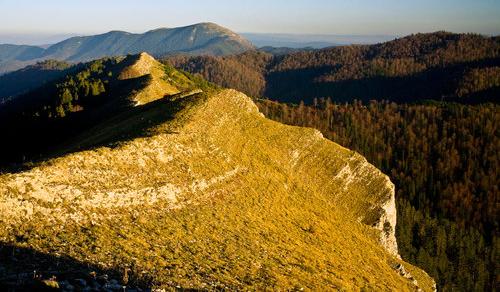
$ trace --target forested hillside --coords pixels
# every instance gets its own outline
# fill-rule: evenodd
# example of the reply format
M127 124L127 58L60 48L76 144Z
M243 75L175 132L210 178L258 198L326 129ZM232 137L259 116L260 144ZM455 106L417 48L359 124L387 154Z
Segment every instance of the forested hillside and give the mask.
M198 73L208 80L224 86L236 88L254 96L263 96L276 100L297 103L303 99L308 105L312 103L313 99L328 96L337 102L351 101L355 99L366 101L373 99L406 102L422 99L429 99L468 102L491 100L499 94L498 72L500 64L500 37L489 37L473 34L455 34L443 32L428 34L417 34L385 43L374 45L345 46L312 51L305 51L275 56L262 52L248 52L240 56L217 57L172 57L165 61L192 73Z
M263 100L258 103L261 110L266 116L284 123L317 128L328 138L362 154L372 163L389 175L396 186L398 214L397 237L402 257L422 267L436 279L439 288L445 290L476 291L493 291L499 282L496 268L500 245L498 224L499 182L500 157L498 151L500 144L500 133L497 126L500 119L500 108L495 104L467 105L444 103L412 105L373 101L369 103L356 102L345 104L334 104L327 100L318 100L315 106L289 105Z
M4 103L8 99L20 94L25 93L42 85L45 83L61 77L70 72L71 65L69 63L53 60L46 60L11 73L0 76L0 103ZM72 69L76 70L79 65L75 65Z
M199 74L206 80L227 88L234 88L255 97L263 95L267 83L266 76L266 71L269 65L274 59L273 55L265 52L257 51L251 51L235 56L229 56L220 58L209 56L200 56L196 57L182 56L169 57L162 60L165 63L189 72L195 74Z

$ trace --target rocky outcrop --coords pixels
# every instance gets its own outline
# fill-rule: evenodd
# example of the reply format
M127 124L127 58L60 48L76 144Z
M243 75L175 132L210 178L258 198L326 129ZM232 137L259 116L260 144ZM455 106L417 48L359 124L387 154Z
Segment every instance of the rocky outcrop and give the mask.
M404 265L398 262L392 265L392 266L395 271L401 276L407 279L415 286L417 291L424 291L420 287L418 282L415 278L410 272L405 269ZM432 278L431 283L432 283L430 291L436 292L437 291L437 287L435 282Z
M393 184L387 176L386 179L386 183L389 194L388 199L379 206L373 206L376 211L380 216L372 226L373 226L380 231L380 241L383 246L393 255L399 258L401 258L399 254L397 242L395 234L396 230L397 216L396 204L395 199L395 188Z

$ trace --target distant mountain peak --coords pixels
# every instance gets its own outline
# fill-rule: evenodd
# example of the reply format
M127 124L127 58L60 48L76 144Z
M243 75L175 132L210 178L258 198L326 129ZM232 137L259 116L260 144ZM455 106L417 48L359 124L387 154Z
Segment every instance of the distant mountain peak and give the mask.
M190 27L203 27L213 29L215 29L230 30L226 28L215 23L211 22L201 22L199 23L194 24L187 26Z
M46 48L23 46L0 46L0 74L16 70L39 61L49 59L76 62L84 62L110 56L123 56L129 54L136 54L140 52L146 52L156 57L175 54L202 55L228 55L241 53L255 48L250 42L232 31L214 23L201 23L188 26L175 28L160 28L139 34L116 30L110 31L103 34L70 38Z

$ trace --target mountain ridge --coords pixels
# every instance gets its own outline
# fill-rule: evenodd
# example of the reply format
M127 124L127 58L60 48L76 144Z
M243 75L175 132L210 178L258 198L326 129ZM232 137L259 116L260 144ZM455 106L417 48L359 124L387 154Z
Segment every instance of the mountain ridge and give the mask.
M145 51L152 55L159 56L171 54L222 55L241 53L254 48L251 43L235 33L214 23L199 23L197 24L175 28L162 28L151 30L141 34L132 33L121 31L112 31L98 35L73 37L54 44L45 49L35 46L0 45L0 74L4 73L44 60L51 59L74 62L83 62L106 57L135 54Z
M2 221L11 224L20 220L27 222L36 222L39 227L41 223L39 216L43 216L51 221L58 222L57 225L61 225L68 229L72 229L73 222L78 222L79 225L86 226L92 226L90 224L97 226L99 230L110 230L112 235L116 232L111 230L115 229L108 221L107 217L100 215L91 217L91 213L96 212L100 214L108 214L112 217L123 218L117 214L123 213L124 209L133 210L137 210L136 204L139 204L143 210L150 210L148 206L155 206L154 208L162 207L164 211L170 210L176 214L179 212L174 210L183 210L186 208L192 212L200 212L204 213L206 211L196 211L199 207L203 210L209 206L216 207L212 204L220 200L227 200L239 193L238 188L242 190L247 188L248 181L254 180L261 176L260 172L253 166L251 166L252 162L256 164L258 160L254 161L253 157L255 153L250 156L249 151L253 151L253 146L248 145L241 149L243 150L242 154L239 149L244 144L240 144L247 139L243 138L251 133L252 137L254 132L248 130L252 129L245 126L241 128L243 122L247 123L255 119L259 116L260 118L254 121L253 127L256 127L264 133L255 139L257 144L262 146L262 142L267 143L272 142L269 146L273 149L283 149L288 142L283 141L283 136L278 132L272 135L278 135L266 142L261 140L262 136L266 137L269 129L273 129L279 125L273 122L265 122L263 116L262 118L254 105L249 98L245 97L239 93L234 91L223 91L198 105L196 109L190 113L186 124L182 126L183 130L180 129L176 130L171 130L168 132L176 132L180 134L160 134L165 130L157 129L158 133L148 138L141 138L124 144L115 149L109 148L98 148L94 150L78 153L70 154L69 156L65 156L41 165L27 172L11 175L1 177L2 181L2 185L12 190L17 189L27 201L22 204L14 197L8 196L14 200L13 202L10 198L6 203L2 204ZM280 156L274 156L278 153L271 154L276 151L266 152L270 150L265 150L265 152L258 152L265 156L269 155L278 161L272 162L270 168L276 167L279 164L283 165L284 161L289 161L283 171L292 171L298 174L300 173L305 175L305 171L306 169L310 170L313 164L319 164L315 157L323 157L323 154L316 154L315 156L310 156L310 151L317 153L317 152L308 148L312 147L315 149L324 149L320 151L327 151L329 157L331 162L320 162L325 164L321 164L320 168L325 166L332 167L332 174L334 178L331 183L332 190L334 189L341 192L334 195L334 201L327 204L332 209L339 213L331 213L328 220L318 218L319 221L312 223L298 223L304 231L300 231L300 233L308 234L308 233L312 232L312 234L322 234L322 229L327 227L322 225L333 219L331 216L335 215L335 222L339 222L341 217L336 217L341 214L345 214L346 218L342 219L345 222L352 220L355 222L357 217L363 222L377 225L377 219L382 218L374 214L379 214L380 209L377 209L381 201L383 206L384 205L393 200L389 199L394 195L390 190L390 188L386 190L383 186L387 184L387 176L379 176L379 171L366 163L366 160L360 159L361 157L345 149L337 148L338 146L333 147L333 143L331 142L324 144L326 142L317 131L310 129L301 129L297 128L292 130L292 127L286 127L286 133L291 130L292 137L299 137L295 135L300 134L300 141L307 143L300 147L303 150L296 151L295 147L289 148L285 148L285 153L290 150L290 153L282 157ZM391 264L383 268L385 274L384 279L385 284L369 281L369 283L361 284L362 282L358 283L347 280L341 280L341 278L337 278L336 283L333 287L348 287L353 284L355 288L358 285L369 285L369 287L377 287L381 288L385 285L395 285L400 289L407 290L405 289L411 290L411 287L415 287L413 281L418 274L417 272L412 272L412 281L409 281L403 278L399 279L399 276L396 271L392 271L392 264ZM202 284L207 280L203 280L203 274L198 274L195 272L191 277L185 280L178 278L174 281L175 285L179 285L182 287L190 287L194 288L199 287L206 287ZM279 187L277 183L273 183L274 188L276 187L282 191L273 190L273 193L278 194L293 186L293 189L289 189L288 192L295 194L291 197L300 196L296 188L302 189L302 187L298 187L296 179L293 179L286 182L288 180L282 181L286 183ZM64 190L60 193L65 202L71 202L73 210L69 214L65 209L64 204L55 203L60 200L55 189L53 191L50 186L54 186L55 188ZM185 180L181 177L174 178L181 174L178 172L182 167L183 163L187 163L187 164L191 170L184 175L194 176L195 180L191 183L190 180ZM373 237L367 236L373 238L365 242L366 246L362 250L358 251L362 253L372 249L378 250L373 244L380 244L379 240L373 233ZM350 243L346 245L345 241L352 242L344 236L341 246L339 241L334 241L330 243L344 250L339 253L342 254L348 250L355 251L351 250ZM219 277L220 285L227 287L244 287L242 285L248 285L243 283L238 284L239 281L233 282L233 280L221 280ZM160 175L162 176L152 180L151 182L158 181L152 185L147 182L151 177L146 180L146 177L141 175L137 177L135 176L129 176L128 173L148 173L155 176ZM34 236L33 239L28 239L29 244L34 246L38 250L45 251L45 245L44 241L36 240ZM63 241L52 246L61 253L70 252L71 256L79 258L82 257L77 254L72 253L61 245ZM83 177L87 180L95 181L97 189L92 186L89 189L77 182ZM354 234L356 234L362 230L370 235L370 231L364 227L366 225L359 223L344 223L350 226L358 226L353 229L356 230L361 229ZM310 190L312 196L307 200L317 201L313 197L319 196L320 201L327 200L328 196L323 198L318 189L314 187L314 191ZM80 174L67 176L65 177L66 183L58 179L58 173L63 173L67 172L71 173L78 168ZM347 274L357 277L358 273L364 274L362 267L355 265L357 270L352 270L352 266L349 266ZM321 178L315 178L311 177L306 180L310 186L315 186L318 185L319 181L323 181L323 174L318 173ZM308 284L304 282L300 281L294 285L313 285L309 288L316 287L329 287L325 286L326 282L318 282L314 284L308 281ZM262 197L258 200L263 200L267 201L271 199L270 203L274 201L274 203L279 210L287 205L279 202L281 200L276 201L271 197ZM113 182L126 181L128 185L132 186L131 188L112 184L112 185L107 184L100 187L98 185L106 182L104 181ZM215 159L221 165L217 168L213 163L207 164L205 152L210 150L213 152L209 155L211 160ZM97 236L99 242L100 242L110 235L100 234L102 233L93 227L92 236ZM91 261L95 261L101 258L99 261L103 261L113 265L116 265L114 263L102 255L94 255ZM428 291L430 288L425 286L429 279L419 277L415 283L419 285L425 285L421 288ZM74 239L64 239L65 245L69 244L69 246L80 245L78 238L69 237ZM369 192L372 194L368 197L364 197L364 195L358 195L354 197L352 196L359 191L364 194L368 194L366 187L366 182L371 181L371 186ZM264 188L255 189L252 197L254 196L255 200L266 193ZM230 223L222 223L222 226L213 231L217 234L223 230L232 230L231 225L224 225ZM284 278L277 282L275 287L286 287L291 284L286 284L291 278L287 280ZM25 192L18 183L24 184L27 183L31 184L32 191ZM246 135L240 138L238 132L233 132L239 128L244 131L250 131ZM141 212L140 216L144 218L143 220L152 221L150 215L145 215L148 213ZM228 139L219 140L220 138L231 133L235 139L226 140ZM185 239L192 238L188 240L198 240L203 239L197 236L193 237L187 233ZM135 265L144 269L146 263L139 260ZM260 206L259 209L252 211L252 202L245 209L250 208L245 212L255 212L261 208L264 206ZM120 261L127 261L128 256L122 253L118 253L120 258L123 257ZM268 275L274 275L271 277L279 277L280 273L275 270ZM209 116L214 123L211 126L205 122ZM199 140L201 137L196 133L200 133L202 127L204 130L203 139ZM341 269L348 268L341 264L337 262L337 269ZM166 275L152 273L152 277L165 277ZM146 169L153 166L158 170L156 172L152 172ZM108 250L110 246L104 246L99 244L102 251ZM124 249L132 253L131 247L126 247L129 244L123 245ZM89 253L84 249L79 249L78 253L87 254ZM269 255L273 258L277 256L276 251L272 251ZM291 223L287 217L282 218L287 225ZM259 280L255 277L253 285L259 285ZM166 166L171 170L166 172L167 168L163 169L166 171L157 172L161 169ZM244 206L242 202L235 201L232 204L238 204L240 206ZM211 245L215 243L219 244L217 239L214 243L203 241L206 244ZM323 212L319 205L314 208L319 212ZM36 217L25 217L21 214L31 214ZM125 228L128 229L128 223L121 225L121 229ZM366 234L359 238L360 234L356 235L357 240L362 240ZM237 153L243 156L243 160L237 159ZM392 229L392 227L388 228L387 224L383 224L385 230ZM136 273L140 271L134 269L132 274L137 277ZM236 124L236 128L230 127L228 123ZM88 198L90 189L94 190L92 195ZM295 138L289 138L285 141L290 141L291 144ZM127 169L124 173L120 170L123 166ZM371 215L365 213L367 209L372 211ZM244 257L239 259L244 263L246 262L246 258ZM202 264L204 261L199 260L193 263ZM411 266L405 264L405 268L412 270ZM259 126L262 122L267 125L263 128ZM225 206L221 211L227 213L228 211ZM1 193L5 196L7 194L5 188ZM268 239L261 237L264 243L268 242ZM394 273L391 280L388 279L390 273ZM27 208L26 211L20 211L19 206L22 208ZM394 263L398 260L391 260L387 259L390 263ZM209 169L203 171L207 165L211 165ZM356 198L360 198L359 205L353 202L358 202ZM283 126L279 126L276 130L281 131L285 129L278 128ZM211 198L210 193L215 192L212 196L216 196L215 198ZM270 223L277 219L270 219L273 217L269 217ZM277 234L281 234L278 230L273 228L274 232L278 232ZM193 148L192 145L196 145L200 142L199 146ZM290 202L290 203L300 198L302 197L297 197ZM278 142L274 139L281 139L283 142ZM346 171L343 169L352 169L352 172ZM214 130L219 134L214 137ZM194 220L189 215L186 219L191 218L190 221ZM374 261L372 264L368 264L367 266L374 266ZM220 143L222 142L227 145L224 147ZM367 199L370 203L366 205L368 202L362 202ZM4 233L3 236L7 236L9 239L9 235ZM244 212L242 218L246 218L245 213ZM157 280L161 283L166 280ZM209 197L202 196L204 194L209 195ZM377 231L377 233L382 233L385 231ZM201 224L201 222L196 221L196 224ZM121 162L114 160L119 158ZM227 193L227 190L231 190L231 193ZM174 216L186 216L178 214ZM145 223L139 223L140 227ZM232 231L228 234L232 234L236 231ZM370 262L376 260L370 258ZM164 176L169 173L173 175ZM213 203L208 203L214 200L216 201ZM353 164L353 167L346 165ZM289 167L290 167L290 170L284 170ZM186 194L191 194L193 194L186 197ZM37 201L31 199L38 198ZM42 238L47 238L45 234ZM189 254L187 250L183 252ZM325 173L326 177L330 175ZM252 190L251 188L244 192ZM284 198L285 202L289 200ZM130 225L133 230L136 229ZM39 230L48 230L43 228ZM237 114L239 118L236 117L235 114ZM205 141L206 145L201 141ZM312 162L308 160L312 158ZM248 197L247 193L244 197ZM41 202L39 206L37 202ZM225 204L221 202L220 202L218 204ZM113 253L117 253L116 249ZM388 288L392 286L384 286ZM245 179L246 175L249 178ZM376 189L377 195L374 192ZM222 195L219 199L216 198ZM232 203L227 202L226 204L230 204ZM53 204L54 207L49 207ZM311 227L311 224L316 226ZM341 274L347 272L340 272ZM126 160L130 161L125 163ZM305 256L304 253L301 257ZM346 259L347 262L351 261ZM295 143L299 142L301 144L299 141L294 142ZM341 159L338 162L337 159ZM238 163L235 166L234 163ZM158 167L162 167L159 170ZM328 190L331 187L327 187ZM326 201L322 204L326 204ZM320 216L319 214L314 216ZM217 229L219 228L225 228L223 229ZM348 232L346 229L344 232ZM56 239L57 242L60 239ZM364 242L367 239L363 239ZM237 243L238 245L243 243ZM134 255L137 252L133 252ZM175 169L180 169L176 171ZM79 197L82 199L77 199Z
M190 78L190 88L178 82L190 77L160 64L145 53L115 61L110 68L94 62L89 65L106 76L108 70L125 81L146 81L132 97L145 93L153 98L141 104L133 104L84 130L66 145L62 153L21 170L0 174L0 245L55 256L49 263L19 256L7 257L0 253L0 265L3 274L20 273L33 270L57 272L60 278L74 283L75 279L64 274L74 266L65 266L61 258L111 271L122 280L124 286L148 288L239 289L373 289L411 291L418 289L433 291L433 280L425 272L399 259L394 233L396 221L394 187L388 178L358 154L325 139L317 130L288 126L266 119L249 97L235 90L217 89L189 92L203 86ZM172 82L184 95L148 91L147 86L159 82ZM138 127L140 134L122 137ZM67 287L67 282L52 279L60 287ZM0 280L0 285L13 285L7 280ZM56 119L68 119L72 113Z

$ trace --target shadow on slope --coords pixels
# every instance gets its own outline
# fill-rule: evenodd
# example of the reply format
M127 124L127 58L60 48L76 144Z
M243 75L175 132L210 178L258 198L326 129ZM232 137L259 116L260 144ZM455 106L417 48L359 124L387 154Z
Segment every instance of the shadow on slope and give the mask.
M428 99L466 103L497 102L499 92L493 89L483 94L471 94L461 98L457 97L456 91L463 75L469 68L486 68L500 65L500 59L496 58L470 62L466 62L444 67L434 67L421 72L405 76L389 76L379 75L357 79L350 79L334 81L327 81L340 68L333 66L325 66L314 68L297 69L270 73L267 77L267 84L264 95L278 101L297 103L302 100L309 104L313 104L313 98L329 97L336 102L350 102L355 99L361 100L366 102L370 100L388 100L398 102L413 102ZM484 94L492 94L487 96Z
M199 91L194 91L165 97L141 106L127 107L117 111L118 106L112 102L96 110L89 112L78 112L60 120L54 121L47 121L40 123L30 123L22 125L17 125L9 131L2 131L8 142L0 156L0 172L9 172L14 173L29 169L45 161L71 152L88 150L103 146L114 147L126 141L141 137L149 136L154 133L153 129L159 125L171 122L175 119L175 123L171 123L173 128L183 121L183 115L192 107L202 100L205 95ZM19 136L19 132L25 134Z
M114 145L125 140L147 135L150 128L168 122L192 102L194 96L203 91L211 91L215 88L205 81L167 66L162 65L146 53L142 53L121 58L107 58L90 62L81 66L79 71L15 98L0 107L0 136L4 142L0 154L0 172L5 171L14 172L32 167L36 163L73 151L85 150L104 145Z
M12 99L16 96L39 87L46 83L56 80L66 75L76 71L82 66L80 65L72 65L68 63L52 60L47 60L4 75L0 75L0 104Z
M142 276L140 280L128 271L116 269L104 269L88 263L81 262L66 256L57 256L36 251L32 249L4 243L0 243L0 290L5 291L52 291L59 290L55 287L70 289L69 285L75 288L79 291L91 290L98 291L106 289L115 291L125 289L122 287L146 287L151 285Z

